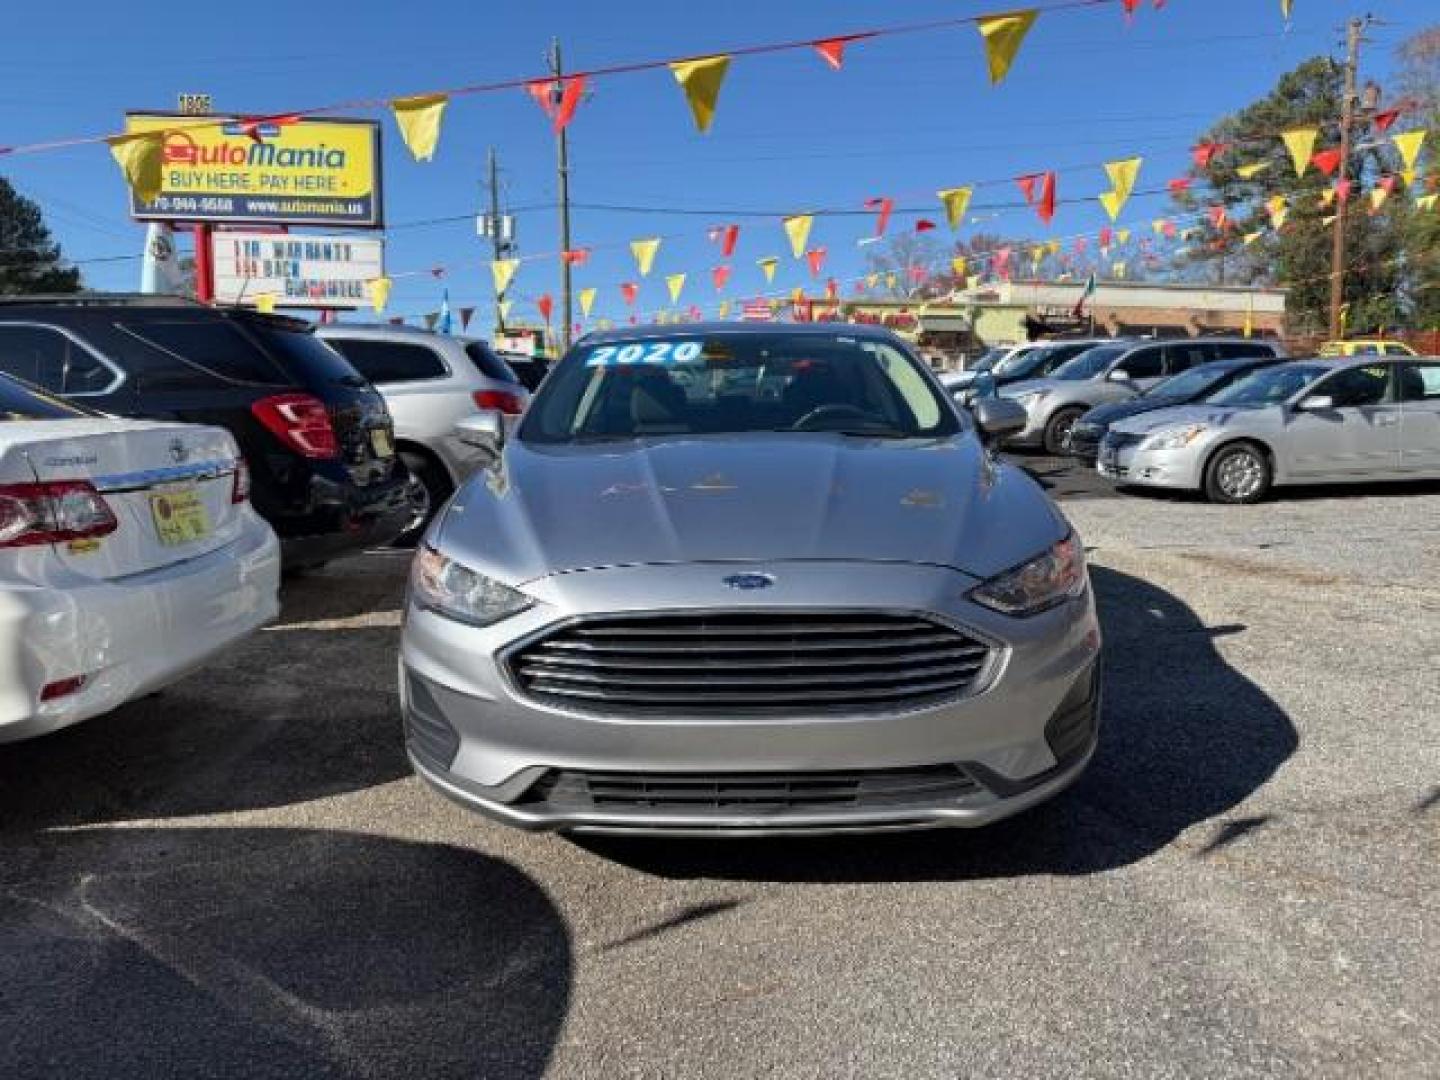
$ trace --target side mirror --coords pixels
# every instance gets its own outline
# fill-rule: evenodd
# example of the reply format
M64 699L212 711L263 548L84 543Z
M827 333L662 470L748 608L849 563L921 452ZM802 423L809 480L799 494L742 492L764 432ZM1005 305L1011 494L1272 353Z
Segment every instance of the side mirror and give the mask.
M1302 399L1295 404L1296 411L1311 412L1332 411L1335 407L1334 397L1327 395L1313 395Z
M495 410L483 410L458 420L452 429L455 437L465 445L478 449L498 458L502 450L505 438L505 427L502 414Z
M1118 368L1111 371L1107 377L1108 381L1127 383L1131 381L1131 377L1128 371L1122 368Z
M989 397L975 400L972 406L972 413L983 440L987 443L998 442L1023 430L1028 422L1028 415L1025 409L1016 402L1007 398Z

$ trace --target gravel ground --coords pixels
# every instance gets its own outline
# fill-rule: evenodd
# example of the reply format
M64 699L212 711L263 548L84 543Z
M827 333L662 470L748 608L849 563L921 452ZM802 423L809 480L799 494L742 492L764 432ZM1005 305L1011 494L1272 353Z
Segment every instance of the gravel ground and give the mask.
M392 673L404 559L368 556L289 585L281 622L166 694L48 739L0 749L0 1076L27 1077L860 1076L1436 1076L1440 1067L1440 623L1440 490L1317 492L1256 508L1219 509L1180 499L1112 498L1057 462L1026 461L1058 493L1089 547L1107 635L1106 737L1092 770L1069 794L1021 818L978 832L774 842L574 842L504 830L439 799L410 777L401 752Z

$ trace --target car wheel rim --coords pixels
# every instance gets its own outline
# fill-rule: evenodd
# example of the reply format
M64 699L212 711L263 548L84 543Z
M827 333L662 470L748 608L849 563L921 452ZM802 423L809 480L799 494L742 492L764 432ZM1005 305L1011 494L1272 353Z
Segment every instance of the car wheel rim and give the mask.
M417 480L412 483L409 496L412 509L414 515L405 530L406 534L416 531L424 526L428 520L431 506L431 497L428 487L422 482Z
M1057 444L1063 449L1068 450L1071 445L1077 418L1073 417L1064 417L1057 423L1055 432Z
M1217 474L1218 483L1222 491L1231 498L1241 499L1252 497L1260 488L1263 476L1263 466L1256 456L1251 453L1241 451L1227 456L1220 464Z

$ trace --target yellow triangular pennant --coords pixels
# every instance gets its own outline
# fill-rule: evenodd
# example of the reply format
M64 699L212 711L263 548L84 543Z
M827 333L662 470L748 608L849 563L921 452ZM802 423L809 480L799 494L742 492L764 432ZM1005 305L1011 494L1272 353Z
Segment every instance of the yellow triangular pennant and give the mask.
M1280 4L1282 15L1286 22L1290 22L1293 8L1293 0L1280 0Z
M1127 264L1122 261L1118 261L1112 265L1112 275L1118 280L1122 280L1126 277L1127 269Z
M403 141L417 162L431 160L439 140L442 115L449 98L443 94L427 95L394 99L391 104Z
M390 278L382 276L371 280L367 283L370 300L376 313L383 312L388 302L393 283Z
M1266 160L1237 167L1236 172L1243 179L1252 179L1269 168L1270 163Z
M1112 191L1118 196L1121 206L1129 198L1133 191L1143 159L1139 157L1106 163L1104 167L1111 181Z
M886 287L892 291L896 289L898 280L896 274L892 272L885 274Z
M520 264L520 260L511 258L491 261L491 268L494 287L497 295L505 293L516 273Z
M597 289L593 287L581 289L578 294L582 317L588 318L597 295Z
M1333 225L1337 219L1337 215L1330 215L1322 218L1322 226L1327 228Z
M1122 246L1128 243L1133 232L1128 228L1117 229L1116 236L1117 240Z
M722 319L727 318L729 314L731 305L729 300L722 300L718 306L718 316Z
M1425 141L1427 133L1424 129L1396 134L1392 140L1400 152L1404 170L1413 172L1421 149Z
M1328 188L1322 191L1320 199L1320 204L1323 208L1327 208L1331 206L1337 197L1337 191L1333 188Z
M1374 187L1370 193L1370 199L1373 210L1378 210L1385 203L1388 198L1390 193L1386 188L1380 187Z
M1422 210L1432 210L1440 199L1440 194L1429 194L1416 199L1416 205Z
M1061 249L1061 242L1057 239L1051 239L1046 242L1045 247L1049 254L1054 255L1058 255Z
M813 214L789 216L783 220L783 225L790 242L794 258L799 259L803 257L806 250L809 236L813 222Z
M957 256L951 259L951 265L953 273L958 277L964 277L966 273L968 265L966 258Z
M1038 10L1026 10L996 15L980 17L976 22L985 46L989 76L992 85L998 84L1006 77L1022 43L1038 17Z
M1282 133L1282 138L1291 156L1297 176L1303 177L1309 166L1318 134L1318 127L1302 127L1288 130Z
M867 289L874 289L878 283L880 274L876 273L871 273L866 275L865 281Z
M703 133L709 129L713 120L719 93L730 62L730 57L723 55L672 63L668 65L685 94L699 131Z
M961 187L943 190L937 193L945 209L948 224L953 229L959 228L963 223L974 189L970 187Z
M647 276L650 272L656 255L661 244L661 238L650 238L632 241L630 247L638 269L641 276Z
M1248 233L1243 236L1243 244L1247 246L1251 245L1260 239L1263 234L1263 230Z
M757 260L757 264L762 270L767 282L773 282L777 266L779 261L777 257L766 257L761 259Z
M158 196L162 188L162 174L164 137L162 132L154 131L116 136L106 139L114 159L119 166L127 184L142 202L151 202Z
M1120 212L1127 200L1126 196L1117 191L1108 191L1101 194L1098 198L1112 222L1116 221Z
M670 297L672 303L677 303L684 286L686 279L686 273L677 273L667 276L666 281L667 287Z
M1413 188L1417 177L1417 171L1414 169L1403 169L1400 175L1407 188Z
M266 292L258 294L255 298L255 305L257 311L268 314L274 312L276 307L276 296L274 293Z
M504 300L497 305L502 323L508 319L513 305L512 301Z

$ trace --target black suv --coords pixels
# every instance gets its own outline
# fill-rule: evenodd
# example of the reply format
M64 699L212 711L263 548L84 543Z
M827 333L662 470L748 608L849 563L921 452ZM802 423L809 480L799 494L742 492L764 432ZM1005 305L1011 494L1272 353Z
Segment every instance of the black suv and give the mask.
M395 539L413 515L409 474L394 451L392 422L382 397L342 357L314 336L310 323L290 318L207 306L177 297L82 294L74 296L0 299L0 371L109 415L194 422L224 427L234 435L251 468L253 505L280 535L286 568L301 569Z

